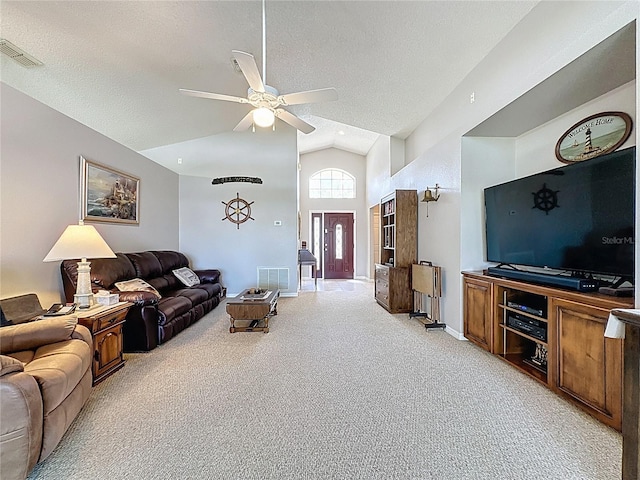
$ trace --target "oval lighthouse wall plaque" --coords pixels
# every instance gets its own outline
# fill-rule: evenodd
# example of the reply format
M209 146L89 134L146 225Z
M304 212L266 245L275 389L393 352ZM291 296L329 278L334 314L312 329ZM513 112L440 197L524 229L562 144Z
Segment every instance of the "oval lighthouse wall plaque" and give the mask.
M614 151L624 143L630 135L632 128L632 118L624 112L603 112L586 118L575 124L564 133L557 142L555 149L555 155L561 162L569 164L593 158Z

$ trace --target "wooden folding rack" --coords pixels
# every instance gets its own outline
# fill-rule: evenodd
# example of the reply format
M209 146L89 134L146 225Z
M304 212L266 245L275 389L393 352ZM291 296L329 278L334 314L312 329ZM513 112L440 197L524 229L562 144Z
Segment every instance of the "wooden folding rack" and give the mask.
M433 266L432 262L424 261L420 261L419 264L412 264L411 277L414 303L413 308L413 312L409 313L410 318L416 317L424 324L426 329L437 328L446 328L446 324L440 322L440 307L439 302L441 295L441 267ZM429 297L429 302L428 312L423 311L424 305L424 297Z

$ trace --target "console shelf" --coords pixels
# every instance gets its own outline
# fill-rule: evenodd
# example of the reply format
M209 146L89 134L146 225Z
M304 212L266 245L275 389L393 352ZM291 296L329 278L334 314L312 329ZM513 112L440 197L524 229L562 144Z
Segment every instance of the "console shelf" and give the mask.
M618 430L622 429L622 404L623 340L603 337L610 310L617 308L633 308L634 299L601 295L597 293L584 293L490 276L482 272L463 272L464 308L464 334L467 339L505 361L520 371L543 384L560 396L573 403L602 422ZM539 365L546 356L546 367Z
M498 356L519 370L535 379L544 384L548 383L547 382L547 371L528 363L523 359L521 355L513 354L499 354Z
M504 324L499 324L500 328L515 334L525 339L529 340L546 347L548 346L547 342L545 342L541 340L526 334L526 333L510 327Z

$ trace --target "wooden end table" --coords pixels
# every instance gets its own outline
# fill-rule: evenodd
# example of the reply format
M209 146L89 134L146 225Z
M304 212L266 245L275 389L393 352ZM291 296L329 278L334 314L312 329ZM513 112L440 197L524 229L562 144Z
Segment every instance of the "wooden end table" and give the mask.
M229 315L230 325L229 333L240 332L262 331L266 333L270 332L268 323L271 316L277 315L277 301L280 294L279 290L268 291L266 294L251 294L249 289L242 292L234 298L227 301L226 310ZM238 320L245 321L250 321L249 325L238 326L234 323Z
M127 302L122 302L109 306L94 307L85 311L79 310L75 312L79 324L83 325L89 329L92 335L94 352L92 366L93 382L94 386L124 366L122 328L127 314L132 304Z

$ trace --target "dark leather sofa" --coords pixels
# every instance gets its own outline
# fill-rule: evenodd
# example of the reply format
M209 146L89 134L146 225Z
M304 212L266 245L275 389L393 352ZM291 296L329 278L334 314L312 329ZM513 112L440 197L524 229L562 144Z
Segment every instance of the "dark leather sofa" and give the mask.
M220 271L216 269L194 270L201 283L187 288L171 271L189 266L188 260L182 253L174 251L146 251L135 253L117 253L115 258L91 260L91 282L93 291L106 290L119 294L120 301L127 301L135 304L130 310L123 328L124 352L148 351L167 341L214 309L220 302L224 295ZM61 270L65 294L67 302L72 302L77 283L77 260L66 260L61 263ZM142 279L155 288L161 295L160 299L153 293L145 291L135 291L121 292L115 286L116 282L134 279Z

